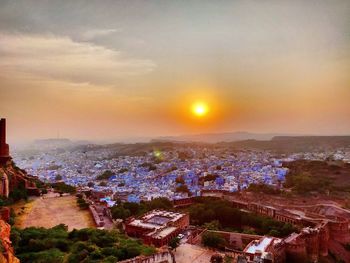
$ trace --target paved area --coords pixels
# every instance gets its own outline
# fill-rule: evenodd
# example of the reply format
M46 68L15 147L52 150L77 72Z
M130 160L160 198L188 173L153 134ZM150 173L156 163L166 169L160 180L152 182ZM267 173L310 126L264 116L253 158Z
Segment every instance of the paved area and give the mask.
M60 195L50 194L43 197L39 197L31 201L28 209L24 209L23 213L19 212L18 219L18 227L23 228L30 227L30 226L50 228L59 224L67 224L69 231L75 228L78 229L89 227L95 227L94 222L89 210L80 210L76 203L76 196L66 196L58 197Z
M178 247L174 253L175 257L177 263L206 263L210 262L210 259L213 254L215 254L215 252L211 250L206 249L206 248L194 245L189 244L185 243L187 244L182 244Z

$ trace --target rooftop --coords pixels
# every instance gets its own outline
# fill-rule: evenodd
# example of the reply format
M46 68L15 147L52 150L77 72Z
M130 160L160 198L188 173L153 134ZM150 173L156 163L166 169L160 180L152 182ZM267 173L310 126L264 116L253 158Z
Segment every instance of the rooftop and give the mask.
M252 254L254 254L258 252L262 253L266 251L269 245L273 243L274 238L268 237L263 237L260 241L256 240L250 243L246 249L245 248L245 252Z

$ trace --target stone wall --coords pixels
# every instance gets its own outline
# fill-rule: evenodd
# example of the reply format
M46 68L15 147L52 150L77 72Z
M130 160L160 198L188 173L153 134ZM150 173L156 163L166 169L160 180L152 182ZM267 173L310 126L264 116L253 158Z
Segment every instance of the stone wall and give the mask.
M169 251L164 251L166 252L161 252L154 254L150 256L140 256L132 259L121 261L118 262L121 263L174 263L176 262L175 259L174 255Z

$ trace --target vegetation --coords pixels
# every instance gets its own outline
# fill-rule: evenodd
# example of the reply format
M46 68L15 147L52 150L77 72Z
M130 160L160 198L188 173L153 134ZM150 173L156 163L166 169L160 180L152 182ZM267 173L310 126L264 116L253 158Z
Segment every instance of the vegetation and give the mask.
M14 202L16 202L23 199L27 201L28 197L27 191L23 185L19 185L19 186L11 191L9 195L9 199L13 201Z
M113 175L115 174L111 171L109 170L107 170L105 171L100 175L96 177L96 180L107 180Z
M205 228L209 230L220 230L221 226L220 227L220 222L217 220L213 220L215 221L212 221L208 223L204 223L203 226Z
M190 190L189 190L187 185L185 184L181 184L183 185L179 185L176 189L176 192L186 193L190 195Z
M157 168L153 163L145 162L142 164L141 163L141 167L149 168L147 169L150 171L152 171L157 169Z
M214 229L233 231L237 231L241 232L246 231L245 228L253 228L255 233L262 235L268 234L279 237L284 237L297 230L297 229L290 224L277 221L271 218L254 214L241 211L233 207L231 203L227 201L215 198L201 197L195 197L195 204L189 207L190 219L192 225L198 225Z
M221 263L223 262L223 258L222 256L218 254L213 254L215 255L211 256L210 263Z
M209 174L205 176L200 178L200 179L202 182L211 181L215 181L218 176L217 174Z
M285 167L289 168L289 173L287 174L284 186L290 188L295 192L299 194L307 194L311 192L326 193L326 194L333 193L350 193L350 179L348 175L350 171L350 165L342 162L326 161L318 161L298 160L296 161L284 164Z
M171 239L169 243L169 246L172 248L170 249L176 250L176 249L180 244L180 239L177 237L175 237Z
M64 193L68 193L72 194L76 193L76 188L74 186L68 185L63 182L57 182L50 185L58 192L62 195Z
M68 232L66 226L62 224L49 229L32 227L21 230L14 228L11 232L11 240L15 249L16 255L23 263L29 262L33 263L50 262L58 263L65 262L71 263L86 262L116 262L119 260L123 260L137 256L141 254L149 255L155 252L154 247L145 246L138 240L128 238L115 231L108 231L89 228Z
M281 191L269 185L263 184L250 184L247 190L251 192L258 193L263 193L267 194L276 195L281 193Z
M62 176L59 174L58 173L55 177L55 181L58 181L62 180Z
M226 244L226 240L220 235L216 233L207 231L207 232L204 233L202 237L202 244L207 247L213 248L222 249L224 248Z
M77 203L80 208L81 209L85 210L89 208L89 204L84 200L86 199L81 198L83 197L78 196L77 201Z
M174 208L173 207L173 205L171 201L166 198L161 197L163 198L156 198L148 202L134 203L130 202L120 203L111 208L112 217L115 219L125 219L131 216L139 216L151 210L156 209L165 209L165 210Z
M185 182L182 176L178 176L175 181L177 184L185 184Z
M99 185L99 186L103 186L103 187L107 186L107 183L103 181L104 182L100 182Z
M128 169L126 168L122 168L118 170L118 173L123 173L128 172Z
M224 263L234 263L235 262L233 257L226 255L225 255L224 259Z

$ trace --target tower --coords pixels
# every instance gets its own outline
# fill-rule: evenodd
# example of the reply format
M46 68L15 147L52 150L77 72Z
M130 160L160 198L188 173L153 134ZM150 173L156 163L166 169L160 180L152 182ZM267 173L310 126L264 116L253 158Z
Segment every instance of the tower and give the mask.
M6 119L2 118L1 120L0 118L0 164L2 164L6 163L9 158L10 160L9 150L9 146L10 145L6 144Z

